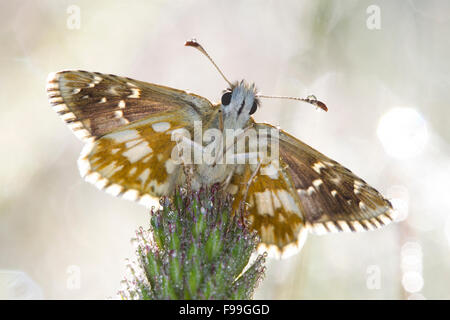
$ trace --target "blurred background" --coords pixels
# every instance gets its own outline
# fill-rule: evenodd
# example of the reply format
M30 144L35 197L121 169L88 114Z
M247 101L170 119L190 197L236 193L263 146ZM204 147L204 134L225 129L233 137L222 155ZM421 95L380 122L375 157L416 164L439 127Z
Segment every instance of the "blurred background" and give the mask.
M450 285L450 94L450 1L326 1L139 1L7 1L1 0L0 21L0 298L97 299L115 297L126 270L125 259L135 257L131 240L138 226L148 227L148 211L140 205L108 196L80 178L76 162L82 145L50 107L45 90L47 73L64 69L81 69L115 74L192 91L217 103L226 84L209 62L195 50L183 46L185 40L196 36L230 79L254 81L263 94L306 96L313 94L328 105L329 113L319 111L309 105L283 100L264 100L255 120L275 124L349 168L389 198L397 209L400 221L377 231L354 234L310 235L301 253L282 261L270 260L267 265L267 275L254 296L261 299L450 299Z

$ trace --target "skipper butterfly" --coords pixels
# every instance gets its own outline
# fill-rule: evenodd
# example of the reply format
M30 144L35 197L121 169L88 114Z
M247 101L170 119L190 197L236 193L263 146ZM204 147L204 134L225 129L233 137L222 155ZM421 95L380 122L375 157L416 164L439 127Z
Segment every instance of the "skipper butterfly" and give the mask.
M261 248L275 255L287 255L300 248L308 230L318 233L341 231L362 231L378 228L393 220L392 204L363 180L344 167L285 132L265 123L256 123L251 116L257 111L261 98L275 97L258 94L254 86L244 81L230 83L200 44L193 39L185 44L199 50L208 57L229 85L217 105L200 96L176 89L109 74L81 71L65 71L49 74L47 90L50 103L77 137L86 143L78 162L81 175L89 182L113 195L150 205L152 198L172 194L177 186L189 182L194 189L219 183L225 191L234 195L233 212L244 209L250 228L257 231L261 239ZM311 96L307 98L277 97L304 101L327 111L326 105Z

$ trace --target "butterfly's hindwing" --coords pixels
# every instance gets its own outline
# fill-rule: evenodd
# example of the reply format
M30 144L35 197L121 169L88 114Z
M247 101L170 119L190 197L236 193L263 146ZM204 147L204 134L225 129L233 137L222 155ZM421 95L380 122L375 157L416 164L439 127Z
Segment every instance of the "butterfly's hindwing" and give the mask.
M283 169L284 163L276 163L277 171L271 170L271 174L264 174L266 168L272 165L272 162L267 164L263 164L249 186L246 198L244 199L246 189L246 185L249 181L256 166L248 164L244 167L243 173L237 172L233 177L228 190L236 193L233 205L233 210L236 211L244 200L245 201L246 211L246 217L252 230L256 230L261 238L262 246L277 255L286 253L290 249L299 250L304 239L301 232L305 230L305 223L302 213L302 209L293 184L289 177Z
M171 159L173 149L177 143L171 139L173 130L190 128L187 123L180 122L175 114L167 114L138 121L123 128L110 133L85 146L78 163L82 176L95 185L100 189L104 189L115 196L122 196L130 200L138 201L146 205L150 204L150 198L171 194L177 184L182 183L184 178L179 165Z
M139 81L128 78L94 72L80 71L62 71L49 75L47 85L48 96L54 110L60 114L62 118L80 139L87 141L113 131L135 121L164 112L179 112L179 116L184 116L188 119L201 119L204 115L212 110L212 105L207 99L175 89Z
M316 233L321 233L341 231L361 231L375 229L393 221L393 212L391 203L373 188L346 168L281 130L279 136L280 157L287 165L287 170L297 190L301 203L306 224ZM256 127L273 127L265 124L257 124Z

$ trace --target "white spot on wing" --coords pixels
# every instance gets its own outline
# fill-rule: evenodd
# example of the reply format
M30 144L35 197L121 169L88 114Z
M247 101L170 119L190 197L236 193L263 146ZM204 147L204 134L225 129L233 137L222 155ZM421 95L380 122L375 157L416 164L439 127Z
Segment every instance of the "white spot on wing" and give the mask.
M172 174L177 166L175 162L171 159L168 159L165 164L166 170L168 174Z
M118 95L118 93L116 89L114 88L116 87L110 87L107 92L111 94L112 95Z
M355 194L359 194L360 192L361 187L364 185L361 181L357 180L355 180L354 183L354 192Z
M128 140L125 144L126 149L129 149L142 142L142 140L138 139L134 139L136 140L129 141Z
M293 212L299 215L300 213L299 209L292 196L285 190L278 190L278 197L280 200L284 208L288 211Z
M314 171L315 171L319 174L321 173L321 169L326 168L326 167L322 162L318 161L312 166L312 167Z
M311 183L315 186L313 187L319 188L320 185L324 183L323 182L321 179L317 179L315 180Z
M278 179L278 168L271 163L270 164L261 168L261 173L262 175L266 175L270 177L272 179Z
M138 178L142 183L144 185L146 183L150 173L150 169L148 168L146 168L146 169L142 171L142 172L138 177Z
M274 217L274 213L271 201L271 191L267 189L263 192L255 192L254 194L256 202L257 210L259 214L264 215L262 214L267 214Z
M107 135L108 138L113 139L116 143L120 143L140 138L140 135L138 131L133 129L128 129L130 130L125 130L112 133Z
M272 197L273 201L274 207L276 209L283 207L282 206L281 202L277 195L273 192L272 191L273 199Z
M130 88L130 89L132 92L133 93L127 96L130 98L139 98L140 96L140 89L136 88Z
M151 147L149 146L147 141L143 141L138 144L134 146L121 154L126 157L127 157L130 162L133 163L141 159L151 153L152 151Z
M124 166L125 165L117 166L117 161L114 161L112 162L102 169L101 170L102 175L105 176L111 176L115 174L116 172L121 170Z
M160 122L152 124L152 127L155 132L163 132L167 131L170 127L170 123L166 122Z

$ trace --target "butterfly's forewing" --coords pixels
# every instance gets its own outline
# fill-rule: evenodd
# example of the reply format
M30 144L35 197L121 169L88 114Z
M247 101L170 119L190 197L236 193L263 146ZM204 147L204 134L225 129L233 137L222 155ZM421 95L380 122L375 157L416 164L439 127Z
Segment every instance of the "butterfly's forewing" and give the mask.
M172 112L179 111L180 116L189 115L189 119L195 120L200 119L206 113L211 112L212 106L208 100L199 96L180 90L148 83L114 75L83 71L73 71L69 70L50 74L48 78L47 87L48 96L54 110L60 114L63 119L79 138L85 141L104 135L135 121L163 112Z
M355 175L351 171L305 144L285 132L279 131L279 146L280 158L287 166L286 171L292 180L301 202L302 212L306 225L316 233L322 233L340 231L359 231L375 229L393 221L393 212L391 203L376 190L370 186L363 180ZM257 128L273 127L265 124L256 124Z
M53 107L78 137L87 142L78 162L81 175L88 181L116 196L120 196L146 204L151 204L150 196L160 196L170 194L175 185L182 182L179 167L171 160L171 153L176 142L172 140L171 131L182 128L190 132L195 120L208 119L208 115L214 112L213 105L204 98L179 90L112 75L82 71L63 71L49 75L47 87L48 96Z

